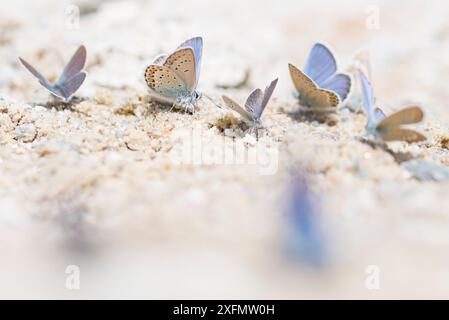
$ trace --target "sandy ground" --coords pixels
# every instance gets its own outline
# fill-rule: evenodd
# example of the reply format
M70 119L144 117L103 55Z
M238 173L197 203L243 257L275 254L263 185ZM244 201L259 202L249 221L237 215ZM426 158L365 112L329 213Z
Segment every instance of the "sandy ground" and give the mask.
M449 22L449 6L446 1L338 1L260 1L77 1L81 16L77 29L70 1L15 1L1 6L0 27L0 297L53 298L443 298L449 297L449 252L449 179L425 179L400 155L438 165L441 173L449 167ZM335 49L342 70L351 69L355 53L364 48L370 52L373 81L379 106L389 113L414 103L425 110L425 122L415 127L429 138L421 144L389 143L396 156L358 141L366 122L364 115L343 109L327 123L303 120L298 114L287 66L290 62L302 68L314 41L325 41ZM180 42L196 34L204 37L203 65L198 89L218 100L222 93L242 102L253 88L266 86L275 76L281 79L263 118L264 127L258 144L237 116L203 99L197 112L193 115L149 103L143 72L155 55L174 49ZM286 210L291 176L301 172L308 173L311 188L319 200L328 256L321 269L290 261L285 253ZM54 101L19 63L17 57L24 57L51 79L56 79L68 59L80 44L86 45L88 78L70 107ZM379 29L368 29L365 20L379 8ZM80 271L80 289L70 285L71 266ZM374 269L379 276L379 287L367 285ZM219 88L240 83L248 71L249 81L237 89ZM223 153L228 153L249 159L224 161ZM253 160L256 150L268 160L262 164ZM351 106L361 108L355 90Z

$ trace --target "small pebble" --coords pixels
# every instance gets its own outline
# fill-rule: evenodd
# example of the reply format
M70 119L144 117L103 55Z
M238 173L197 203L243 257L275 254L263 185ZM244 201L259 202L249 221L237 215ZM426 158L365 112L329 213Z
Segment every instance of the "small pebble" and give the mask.
M33 141L36 137L37 136L37 132L36 127L32 124L24 124L16 127L14 131L14 139L15 139L20 142L28 143Z
M234 137L235 135L234 130L229 128L225 128L227 129L224 129L224 135L230 137Z

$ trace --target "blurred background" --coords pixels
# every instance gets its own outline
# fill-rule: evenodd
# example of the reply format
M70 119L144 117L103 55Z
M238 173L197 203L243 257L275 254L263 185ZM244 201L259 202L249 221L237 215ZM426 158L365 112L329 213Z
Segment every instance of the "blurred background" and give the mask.
M30 1L19 0L2 4L0 23L0 298L88 298L243 299L360 298L446 298L449 293L448 217L449 115L449 6L445 0L421 1L254 1ZM302 68L314 43L321 40L333 48L341 70L351 72L363 62L375 87L377 103L387 114L409 105L420 105L425 113L424 122L416 127L429 138L419 145L391 143L392 154L360 142L366 121L361 109L357 80L349 105L354 112L344 107L333 122L300 121L287 66L288 62ZM254 87L264 88L276 76L280 80L263 118L265 129L258 144L236 116L202 99L198 113L192 115L149 104L143 72L156 55L174 50L181 42L197 34L204 38L203 61L198 89L218 101L223 93L242 103ZM48 94L18 61L20 55L51 80L56 80L67 62L81 43L87 47L87 79L77 94L81 99L69 107L51 101ZM270 170L252 159L251 152L268 156ZM221 153L229 152L245 160L225 162ZM197 152L204 154L201 161L192 160ZM210 152L221 155L209 162Z

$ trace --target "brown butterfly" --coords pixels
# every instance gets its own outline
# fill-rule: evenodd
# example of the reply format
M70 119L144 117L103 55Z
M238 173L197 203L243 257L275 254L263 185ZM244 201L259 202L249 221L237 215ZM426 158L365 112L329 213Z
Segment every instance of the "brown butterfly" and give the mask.
M190 111L194 111L197 101L201 96L196 90L199 78L203 41L201 37L195 37L184 41L172 54L164 54L157 56L147 68L145 72L145 79L150 91L151 98L161 103L181 106Z

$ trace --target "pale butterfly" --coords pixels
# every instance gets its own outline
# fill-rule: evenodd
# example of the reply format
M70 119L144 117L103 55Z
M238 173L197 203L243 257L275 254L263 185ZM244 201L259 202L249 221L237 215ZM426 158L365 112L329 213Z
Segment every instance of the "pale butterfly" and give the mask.
M351 64L347 67L346 72L351 75L352 79L358 79L358 73L360 69L366 76L368 80L370 80L372 71L371 64L370 52L367 48L363 48L358 50L351 60ZM357 113L362 113L364 108L363 107L363 95L361 86L360 81L354 81L351 90L351 94L346 103L345 106L350 110Z
M289 70L294 85L299 94L299 98L302 104L309 108L317 110L323 110L323 108L335 108L345 101L349 94L351 87L351 77L343 73L337 73L337 64L334 56L328 47L320 43L316 43L312 49L305 67L304 72L300 70L291 64L289 64Z
M83 71L86 61L86 49L82 44L65 67L57 83L50 83L46 78L27 62L23 59L19 57L19 59L24 66L38 79L40 84L48 90L55 96L62 99L66 102L69 102L75 92L80 88L86 77L86 72Z
M152 99L164 104L169 104L183 107L189 111L194 111L197 101L201 96L196 90L199 78L200 72L202 53L203 41L201 37L195 37L184 41L172 54L163 54L156 57L150 65L146 68L145 75L146 82L150 89L150 95Z
M373 89L370 82L366 77L363 72L359 71L359 75L362 89L365 109L368 118L367 127L367 133L377 139L381 139L384 141L396 141L417 142L426 140L425 136L418 132L413 130L402 128L401 125L412 124L420 122L423 118L423 111L418 106L409 107L396 112L389 116L385 116L384 112L379 108L375 108L375 101Z
M258 130L261 126L261 117L264 110L267 105L270 98L277 84L278 80L277 78L266 87L264 91L258 88L252 91L248 97L245 103L244 108L230 98L224 95L222 97L223 100L228 107L233 110L240 114L245 120L254 126L256 133L256 137L258 140Z

